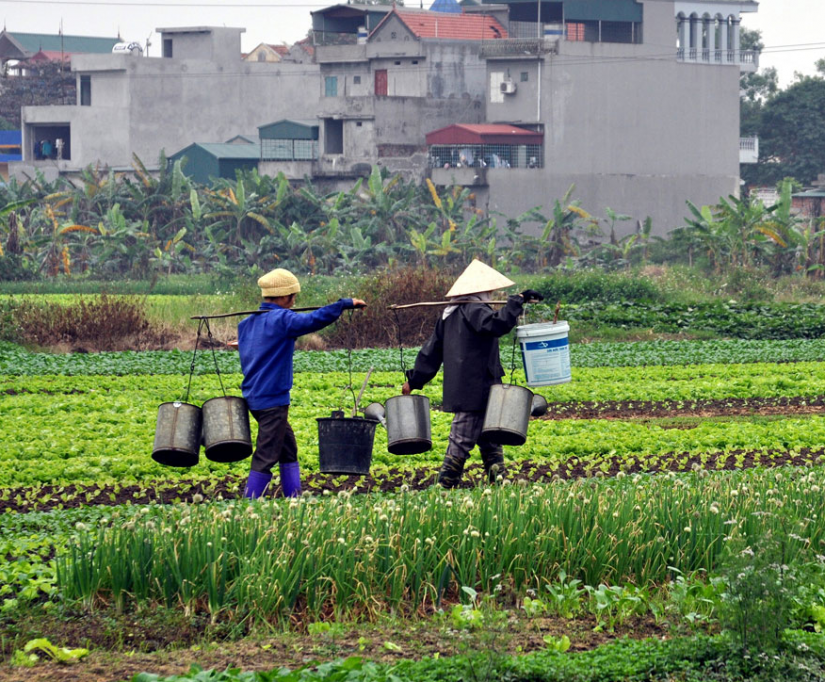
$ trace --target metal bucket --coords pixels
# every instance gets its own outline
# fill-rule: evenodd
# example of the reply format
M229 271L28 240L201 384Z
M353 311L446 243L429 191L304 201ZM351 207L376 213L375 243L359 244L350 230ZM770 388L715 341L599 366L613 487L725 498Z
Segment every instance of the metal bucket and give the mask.
M527 435L527 429L531 412L534 393L525 387L506 384L496 384L491 387L481 434L491 442L503 445L519 446L525 443Z
M201 408L187 403L177 402L166 402L159 406L153 450L151 455L154 460L161 464L178 467L189 467L198 463L201 438L202 413Z
M426 396L418 395L402 395L388 399L385 405L388 442L388 451L393 454L400 455L419 454L428 451L432 448L431 430L429 409L430 405L429 400Z
M228 463L242 460L250 456L253 450L247 404L243 398L231 396L208 399L202 406L203 418L203 441L207 458L215 462Z
M373 419L334 417L317 418L319 438L319 468L321 473L334 474L368 475L371 463L375 431L378 422Z

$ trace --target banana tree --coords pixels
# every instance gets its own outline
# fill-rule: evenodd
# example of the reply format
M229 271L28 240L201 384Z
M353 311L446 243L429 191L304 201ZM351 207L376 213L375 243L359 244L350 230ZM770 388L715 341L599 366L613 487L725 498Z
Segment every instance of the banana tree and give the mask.
M245 239L255 239L261 236L262 232L253 232L248 226L255 223L270 234L274 234L274 230L267 215L278 203L278 198L272 199L252 193L247 195L243 181L239 178L236 182L234 188L226 182L220 189L206 190L205 195L213 206L213 209L203 215L205 219L218 219L218 224L225 224L231 227L230 233L231 241L235 246L241 246Z

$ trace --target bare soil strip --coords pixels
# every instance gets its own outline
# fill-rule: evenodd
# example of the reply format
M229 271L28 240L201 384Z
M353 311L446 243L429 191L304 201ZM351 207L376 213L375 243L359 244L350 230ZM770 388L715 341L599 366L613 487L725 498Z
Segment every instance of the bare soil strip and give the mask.
M0 663L0 682L112 682L129 679L138 672L151 672L165 676L185 674L194 663L205 669L223 670L232 667L246 671L269 670L284 666L294 669L312 662L320 663L349 656L359 656L369 660L392 663L405 659L419 659L436 654L445 657L473 651L482 652L491 645L497 654L531 653L545 648L544 636L570 636L572 651L589 650L619 638L666 637L671 634L667 622L657 623L650 617L638 617L616 628L615 633L593 632L597 621L590 615L571 619L556 617L527 618L515 610L506 631L498 634L448 634L442 625L430 618L415 619L394 624L343 624L332 633L317 635L298 632L268 637L248 638L237 641L218 641L214 634L192 628L182 633L177 624L147 624L145 617L125 616L113 618L111 614L87 613L76 617L37 622L38 634L61 646L83 646L92 650L89 656L72 665L42 663L31 669L12 668L8 662ZM400 647L400 651L391 651L383 645L387 641ZM444 604L448 611L453 604Z
M541 419L550 420L577 419L651 419L681 417L699 417L706 418L719 417L821 414L825 413L825 396L796 396L792 397L705 399L678 401L589 401L562 403L550 403L547 414Z
M745 469L757 467L812 466L825 460L825 448L804 448L797 451L736 451L695 454L673 452L657 456L616 456L585 460L573 457L555 466L523 460L507 462L507 479L530 482L545 482L599 476L610 477L619 474L674 472L685 472L700 469L712 471ZM33 491L28 487L3 489L4 500L0 500L0 513L10 511L22 513L95 505L110 506L125 504L175 503L239 498L242 494L246 478L228 476L214 481L165 481L116 487L109 485L82 485L44 486ZM422 490L436 484L437 468L422 469L391 468L378 478L373 476L338 476L322 474L307 474L304 480L304 490L312 494L336 493L340 491L367 492L396 492L404 486L411 490ZM483 469L479 464L469 464L461 487L467 489L486 485ZM279 485L271 491L274 496L283 495Z

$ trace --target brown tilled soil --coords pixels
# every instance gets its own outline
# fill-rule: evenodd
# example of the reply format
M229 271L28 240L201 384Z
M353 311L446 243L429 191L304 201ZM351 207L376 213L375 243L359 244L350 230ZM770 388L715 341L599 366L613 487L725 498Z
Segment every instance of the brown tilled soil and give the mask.
M0 664L0 682L120 682L142 671L167 676L186 673L194 663L205 669L271 670L283 666L291 668L352 656L360 656L373 661L394 662L404 659L419 659L436 654L446 656L485 650L501 654L527 653L545 648L544 635L571 638L571 651L589 650L620 637L666 637L670 633L667 623L657 623L651 618L636 618L612 632L594 631L597 622L591 615L574 619L510 617L506 627L499 632L473 633L456 632L428 617L391 625L336 625L328 632L321 635L294 633L209 643L208 634L202 629L179 630L179 623L168 623L165 628L138 618L102 616L91 614L69 620L59 619L37 622L38 634L61 646L90 648L90 655L71 665L41 663L33 668L13 668L7 661ZM397 652L385 646L388 642L401 648Z
M655 457L617 456L599 458L597 466L574 457L554 466L526 461L512 461L507 464L507 478L530 482L546 482L556 479L568 479L638 473L685 472L697 469L714 470L736 470L756 467L811 466L824 461L825 449L803 448L795 452L738 450L700 455L685 453L669 453ZM41 511L95 505L139 504L189 502L194 500L233 499L241 496L246 478L227 476L221 479L209 481L165 481L114 487L110 485L46 485L36 489L36 494L28 487L2 489L5 499L0 500L0 513ZM422 490L435 484L437 471L435 467L423 469L390 469L380 477L351 475L307 474L303 476L303 490L316 494L350 491L357 493L398 491L404 484L411 490ZM483 469L478 463L467 466L461 487L467 489L484 484ZM279 485L272 490L274 497L283 494Z
M550 420L571 419L661 419L680 417L708 418L781 415L792 416L812 414L820 414L825 412L825 396L755 398L702 399L681 401L588 401L564 403L550 403L547 414L541 418Z

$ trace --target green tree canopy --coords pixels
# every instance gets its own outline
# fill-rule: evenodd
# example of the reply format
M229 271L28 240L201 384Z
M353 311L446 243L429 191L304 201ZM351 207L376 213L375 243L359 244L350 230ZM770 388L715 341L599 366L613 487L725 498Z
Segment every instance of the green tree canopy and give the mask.
M825 79L818 77L804 77L764 102L761 106L756 127L760 140L760 158L759 163L743 167L742 176L750 184L774 184L786 177L792 177L804 184L811 184L819 173L825 172Z

